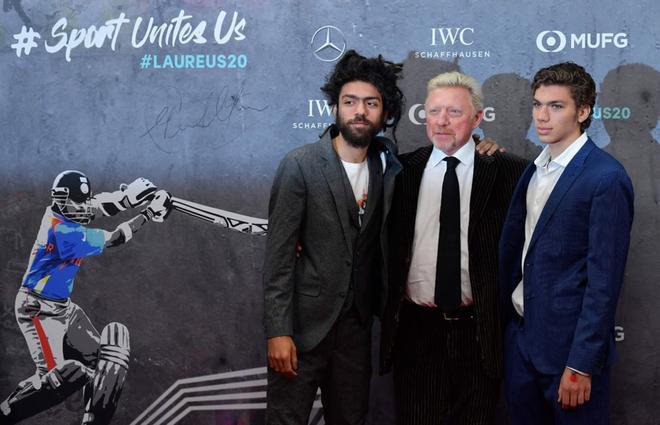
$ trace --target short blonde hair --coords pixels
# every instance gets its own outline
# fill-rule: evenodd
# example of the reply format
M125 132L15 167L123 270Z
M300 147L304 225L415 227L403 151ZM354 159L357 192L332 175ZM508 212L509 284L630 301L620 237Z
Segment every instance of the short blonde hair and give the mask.
M445 87L463 87L471 94L471 102L477 112L484 110L483 101L483 93L480 83L474 78L456 71L453 71L440 74L430 80L427 85L427 97L431 92L432 90Z

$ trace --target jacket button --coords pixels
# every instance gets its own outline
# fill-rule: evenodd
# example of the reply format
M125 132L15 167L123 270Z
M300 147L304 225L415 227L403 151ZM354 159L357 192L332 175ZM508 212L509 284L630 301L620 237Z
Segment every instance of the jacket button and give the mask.
M345 260L346 265L350 265L349 266L351 265L351 261L348 259Z
M346 296L346 292L342 291L337 294L342 298L344 298Z

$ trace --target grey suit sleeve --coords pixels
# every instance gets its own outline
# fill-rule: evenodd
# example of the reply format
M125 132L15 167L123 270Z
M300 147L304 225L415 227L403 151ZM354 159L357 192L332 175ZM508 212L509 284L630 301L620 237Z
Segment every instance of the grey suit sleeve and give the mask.
M266 245L263 279L264 293L264 306L266 334L268 338L294 334L292 303L294 287L294 275L296 260L295 248L305 211L306 193L304 178L296 157L290 154L282 160L276 174L271 191L269 206L269 226Z

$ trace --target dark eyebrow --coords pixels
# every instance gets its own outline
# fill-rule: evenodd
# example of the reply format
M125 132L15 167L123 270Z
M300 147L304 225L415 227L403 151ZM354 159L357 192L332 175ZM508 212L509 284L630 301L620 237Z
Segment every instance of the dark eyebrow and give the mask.
M558 104L562 105L566 102L559 100L552 100L545 103L548 104ZM533 98L533 102L540 103L538 104L542 104L544 103L535 98Z
M362 98L359 97L355 95L350 94L346 94L342 96L342 100L344 98L348 98L358 100L376 100L381 101L381 99L377 96L370 96Z

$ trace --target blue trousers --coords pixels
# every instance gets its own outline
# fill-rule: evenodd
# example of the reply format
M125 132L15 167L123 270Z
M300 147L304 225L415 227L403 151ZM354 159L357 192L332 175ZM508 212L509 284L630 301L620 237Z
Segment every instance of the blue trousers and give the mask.
M589 401L572 409L562 409L561 404L557 402L561 375L549 375L540 373L529 358L521 342L522 325L514 321L508 325L505 334L505 394L512 425L575 425L579 424L592 425L609 425L609 367L604 368L600 374L592 376L592 387Z

